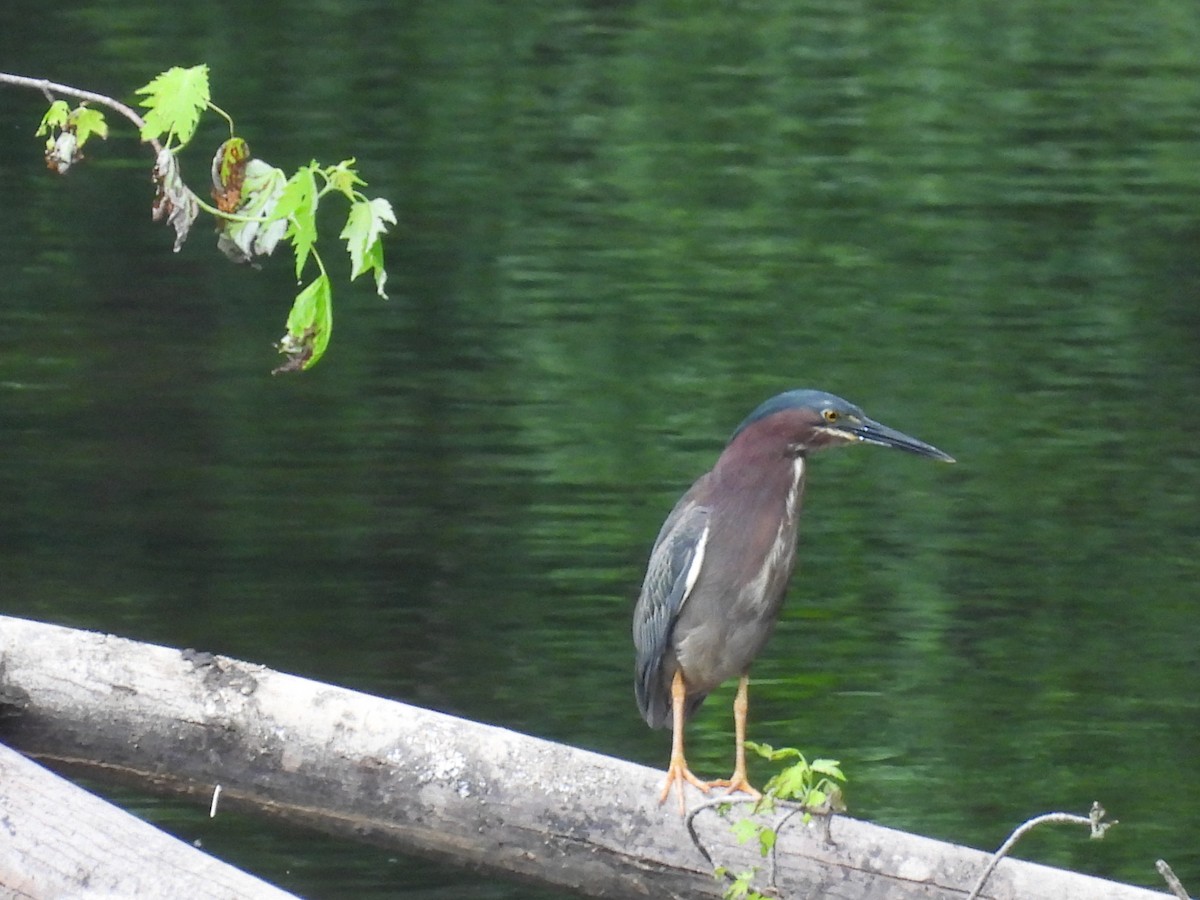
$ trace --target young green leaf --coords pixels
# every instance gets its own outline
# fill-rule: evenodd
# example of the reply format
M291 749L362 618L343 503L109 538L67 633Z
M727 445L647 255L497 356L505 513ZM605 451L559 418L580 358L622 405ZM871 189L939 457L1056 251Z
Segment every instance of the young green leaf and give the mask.
M372 200L360 199L352 203L347 222L339 237L346 240L352 266L351 281L367 271L374 271L377 294L386 299L384 288L387 276L383 261L383 251L381 236L386 233L388 224L395 224L397 220L389 202L381 197Z
M353 201L359 198L356 190L356 186L365 186L366 182L359 177L354 167L356 159L352 158L341 162L324 170L323 174L330 188L344 194L349 200Z
M102 139L107 139L108 133L107 123L102 112L85 106L80 106L71 112L68 118L67 126L74 129L81 148L94 133Z
M315 176L316 166L315 162L295 172L285 186L276 204L274 215L288 220L287 238L292 240L295 253L295 271L298 280L317 237L316 216L319 200Z
M323 354L329 342L332 329L332 309L331 286L327 275L323 273L302 290L295 300L287 321L287 331L279 343L279 351L288 356L287 362L275 369L273 374L307 369L316 364Z
M844 775L840 767L840 762L835 760L821 759L816 759L810 765L811 770L816 773L830 777L842 781L846 780Z
M730 827L736 840L740 843L745 843L758 835L760 826L752 819L748 818L743 818Z
M739 872L735 875L724 869L719 877L727 878L730 882L723 893L724 900L765 900L762 894L753 889L753 880L756 873L754 869Z
M55 100L50 106L40 123L35 135L40 136L44 134L51 134L50 143L53 144L53 130L65 128L71 110L67 102L60 100Z
M188 68L172 67L135 92L147 96L139 104L148 108L141 134L142 140L150 140L164 135L176 137L180 145L187 144L194 135L202 112L209 104L210 96L207 64Z
M745 746L764 758L773 761L778 761L782 759L798 757L802 759L803 757L799 750L789 747L784 747L777 750L773 748L770 744L746 741Z
M808 791L811 781L811 775L806 766L796 764L783 770L771 780L774 782L773 791L777 796L786 799L801 797Z

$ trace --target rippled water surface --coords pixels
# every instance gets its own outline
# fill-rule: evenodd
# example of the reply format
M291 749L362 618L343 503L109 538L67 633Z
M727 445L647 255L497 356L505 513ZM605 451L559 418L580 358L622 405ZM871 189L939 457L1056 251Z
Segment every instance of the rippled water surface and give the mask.
M1101 843L1065 831L1028 838L1023 856L1153 886L1161 856L1195 889L1200 726L1199 457L1200 9L1193 5L700 3L685 13L659 4L288 3L239 6L96 2L81 10L11 0L0 33L0 67L124 96L170 64L210 63L215 95L258 154L283 167L355 156L372 192L391 198L400 220L387 246L391 300L381 302L364 283L336 287L336 331L326 360L303 377L269 377L294 284L286 258L254 271L225 264L202 224L179 255L149 218L148 156L121 127L64 180L44 172L34 130L45 106L39 95L0 87L0 169L6 189L0 226L0 611L236 656L654 765L666 764L668 735L644 728L632 699L629 617L649 548L672 502L715 458L732 427L763 398L794 385L826 388L957 456L954 468L869 447L813 460L800 565L779 630L754 670L750 736L843 760L854 815L989 849L1030 814L1103 802L1123 824ZM126 797L138 812L307 897L528 897L532 892L476 875L160 800ZM726 775L732 742L728 687L710 700L689 731L694 768ZM188 173L200 188L222 125L214 119L198 137ZM325 250L340 280L347 269L333 241Z

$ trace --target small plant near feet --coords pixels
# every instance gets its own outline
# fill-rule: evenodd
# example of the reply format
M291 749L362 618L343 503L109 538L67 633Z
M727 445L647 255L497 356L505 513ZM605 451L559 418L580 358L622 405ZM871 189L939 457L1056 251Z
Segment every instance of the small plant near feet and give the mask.
M791 762L769 779L755 808L756 812L773 810L776 801L788 801L798 804L805 823L809 822L814 814L822 815L845 810L840 783L847 781L838 761L819 758L810 763L801 751L792 747L774 748L769 745L746 741L746 747L771 762Z
M771 762L786 764L764 784L761 798L720 797L692 809L687 817L687 826L695 844L710 863L715 862L699 839L694 826L694 816L705 809L713 809L721 816L728 816L735 806L751 805L750 814L729 826L738 843L753 843L761 857L770 861L764 887L760 882L761 867L753 866L738 872L720 864L714 867L716 878L729 882L723 895L728 900L763 900L778 896L776 888L776 845L784 825L797 815L807 825L816 816L824 817L826 825L825 836L828 840L828 819L831 814L845 810L841 785L847 780L838 761L821 758L810 761L800 750L790 747L774 748L769 745L746 741L746 747Z

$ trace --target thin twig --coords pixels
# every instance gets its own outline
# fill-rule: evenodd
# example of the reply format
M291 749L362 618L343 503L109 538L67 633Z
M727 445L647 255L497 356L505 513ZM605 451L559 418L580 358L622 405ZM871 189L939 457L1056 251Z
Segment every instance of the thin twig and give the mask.
M1156 861L1156 869L1163 878L1174 895L1181 900L1191 900L1190 896L1179 879L1165 860L1160 859Z
M1091 828L1091 837L1096 838L1102 837L1107 828L1117 824L1116 820L1106 823L1102 821L1106 814L1099 802L1094 802L1088 817L1064 813L1047 813L1028 820L1016 828L1009 837L994 854L966 900L977 900L984 886L1001 860L1007 855L1021 838L1034 828L1044 824L1082 824Z
M685 816L685 826L694 845L710 866L715 866L714 860L701 841L695 827L695 818L702 811L724 805L752 803L757 803L757 798L722 796L710 799L688 810Z
M115 99L104 95L47 80L0 72L0 84L6 84L38 90L51 101L59 94L106 106L121 114L137 127L140 132L146 121L135 110ZM153 148L156 154L163 149L156 137L147 141Z
M803 805L786 804L788 811L775 825L776 839L770 850L770 866L768 876L768 883L773 889L777 888L778 854L779 838L786 823L796 815L807 811ZM828 819L826 819L826 835L828 838Z

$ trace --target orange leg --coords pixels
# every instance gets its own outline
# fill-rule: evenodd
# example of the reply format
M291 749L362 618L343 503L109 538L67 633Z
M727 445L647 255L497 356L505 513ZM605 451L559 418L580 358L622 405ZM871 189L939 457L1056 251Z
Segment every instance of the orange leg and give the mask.
M728 787L728 793L740 791L748 794L757 800L762 794L750 785L747 775L745 749L746 718L748 709L748 675L743 675L740 679L734 703L735 737L735 768L730 778L710 782L709 787Z
M684 754L684 706L686 690L682 674L678 669L673 678L671 687L673 720L672 752L665 782L660 795L659 802L665 802L673 783L678 783L679 806L681 815L685 810L683 785L685 781L705 792L709 791L709 785L692 774L687 766Z

